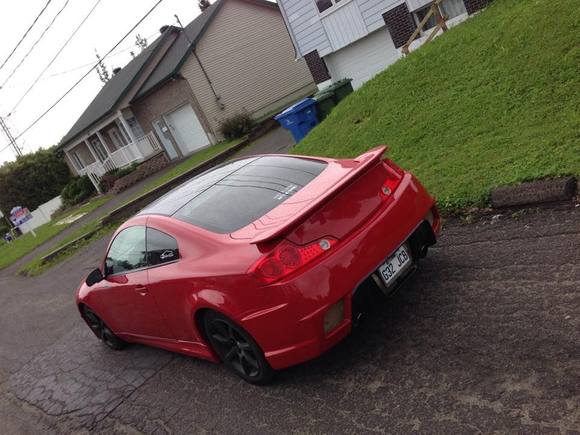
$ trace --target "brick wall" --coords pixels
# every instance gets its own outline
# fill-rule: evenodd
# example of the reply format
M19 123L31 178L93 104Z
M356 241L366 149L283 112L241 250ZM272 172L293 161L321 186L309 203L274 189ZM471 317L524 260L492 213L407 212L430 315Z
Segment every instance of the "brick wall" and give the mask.
M470 15L484 8L490 4L492 0L463 0L467 11Z
M330 76L324 60L320 58L318 52L316 50L305 55L304 58L309 69L316 84L322 83L328 80L330 80Z
M396 48L403 46L409 39L417 27L408 9L407 5L404 3L384 13L383 18L385 22Z
M207 122L205 122L205 116L199 109L190 87L186 80L182 78L178 78L169 81L153 93L133 103L131 107L146 135L153 130L153 121L185 104L191 104L198 118L206 131L211 134L214 134ZM175 148L178 149L177 144L173 144Z
M140 164L133 172L117 180L111 190L111 194L116 194L132 186L138 182L163 169L169 165L169 161L164 153L159 153Z

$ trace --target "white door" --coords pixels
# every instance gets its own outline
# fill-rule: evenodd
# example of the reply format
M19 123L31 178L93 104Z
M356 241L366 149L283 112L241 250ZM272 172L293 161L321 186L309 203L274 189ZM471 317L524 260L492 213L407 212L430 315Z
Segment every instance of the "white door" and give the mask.
M170 159L172 160L177 159L178 155L169 136L169 130L164 121L162 120L155 120L153 124L155 131L160 139Z
M392 64L398 60L400 56L400 52L395 48L390 35L387 29L384 27L379 30L344 48L336 52L324 57L331 76L334 82L344 78L349 78L353 79L352 84L354 89L359 88L365 82L369 80Z
M197 150L210 144L208 137L204 130L191 105L185 105L165 116L165 120L179 147L184 155L190 154Z

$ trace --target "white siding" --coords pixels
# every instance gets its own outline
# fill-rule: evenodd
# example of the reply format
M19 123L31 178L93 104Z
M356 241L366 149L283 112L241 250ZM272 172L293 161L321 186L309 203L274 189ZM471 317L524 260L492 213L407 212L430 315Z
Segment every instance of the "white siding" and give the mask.
M336 51L367 35L368 33L366 26L363 20L356 1L351 2L340 6L334 10L330 10L321 20L328 36L333 50Z
M389 33L385 27L364 38L340 50L325 57L325 60L333 80L336 81L343 78L349 78L353 79L352 84L355 89L359 88L365 82L398 60L400 56L400 52L395 48Z
M406 0L408 7L410 11L414 11L421 8L426 5L432 2L432 0Z
M319 53L323 57L365 37L369 34L385 27L382 15L389 10L405 2L411 12L431 2L431 0L342 0L334 7L320 14L314 0L278 0L279 5L285 14L285 18L294 43L299 55L303 56L316 49Z
M314 0L277 0L283 12L294 43L299 55L303 56L314 50L318 50L319 55L324 56L364 37L385 25L381 14L397 5L405 2L405 0L343 0L334 7L320 14ZM429 0L408 0L416 2ZM336 27L339 23L343 28Z
M293 33L293 37L297 51L302 56L317 49L322 56L332 51L331 46L321 22L317 8L313 0L279 0L279 5L285 14L289 25L289 30Z
M381 14L404 2L404 0L356 0L358 4L363 19L369 32L372 32L386 25L385 24Z

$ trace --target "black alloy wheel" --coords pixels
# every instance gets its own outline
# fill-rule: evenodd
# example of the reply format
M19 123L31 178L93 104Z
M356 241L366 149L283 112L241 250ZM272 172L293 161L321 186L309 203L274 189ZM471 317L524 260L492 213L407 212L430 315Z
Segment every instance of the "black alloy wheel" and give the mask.
M272 379L274 372L266 360L262 351L250 335L228 318L216 312L209 312L204 317L204 325L206 334L212 347L223 363L236 373L240 377L248 382L259 385L263 385L267 383Z
M128 343L117 337L107 325L91 310L85 307L83 311L84 318L90 328L97 337L108 347L114 350L121 350L127 347Z

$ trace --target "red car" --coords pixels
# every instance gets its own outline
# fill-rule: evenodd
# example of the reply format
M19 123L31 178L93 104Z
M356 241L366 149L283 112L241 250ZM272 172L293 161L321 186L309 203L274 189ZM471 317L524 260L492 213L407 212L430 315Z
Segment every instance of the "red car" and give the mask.
M257 384L269 382L275 370L307 361L320 355L347 335L360 314L365 297L361 285L372 281L387 294L396 288L435 242L440 229L440 219L434 200L412 174L404 171L388 159L381 159L386 147L379 147L353 159L340 160L284 155L256 156L229 162L191 179L152 204L122 225L113 237L102 265L91 273L78 291L77 302L81 315L97 336L113 349L122 349L127 342L141 343L225 364L245 380Z

